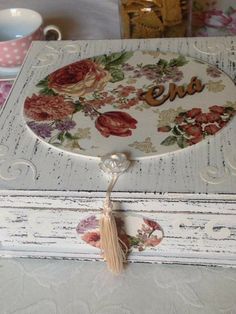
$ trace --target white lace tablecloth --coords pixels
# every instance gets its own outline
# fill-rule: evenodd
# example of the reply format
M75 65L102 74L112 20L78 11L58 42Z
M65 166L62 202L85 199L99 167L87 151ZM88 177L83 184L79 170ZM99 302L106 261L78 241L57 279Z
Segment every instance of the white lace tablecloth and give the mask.
M231 269L190 266L139 264L131 264L121 276L115 277L107 271L105 264L100 262L87 262L55 260L9 259L0 259L0 314L158 314L236 314L236 269ZM37 0L0 0L0 9L11 7L27 7L37 10L44 16L46 23L53 23L61 26L64 39L86 39L119 38L120 34L117 4L117 0L59 0L55 1Z
M1 314L135 314L224 314L236 314L236 271L231 269L198 267L191 266L134 264L129 266L124 274L117 277L108 272L104 263L96 262L63 261L49 260L6 260L0 260L0 294Z

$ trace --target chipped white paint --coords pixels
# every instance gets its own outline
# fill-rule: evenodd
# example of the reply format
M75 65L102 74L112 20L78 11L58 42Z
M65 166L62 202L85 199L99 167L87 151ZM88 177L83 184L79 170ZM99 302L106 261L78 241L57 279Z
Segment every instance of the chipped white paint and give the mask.
M40 42L34 43L19 76L9 99L0 116L0 223L0 256L19 256L58 257L88 259L100 259L99 250L84 243L76 232L76 227L80 220L91 214L99 215L99 209L102 205L109 179L99 170L99 162L88 158L78 157L51 147L37 139L25 125L22 115L22 106L28 90L49 73L64 65L86 57L127 49L133 50L138 49L170 51L192 56L218 66L235 80L235 58L233 52L236 45L236 38L207 38L136 40L83 41L55 42ZM236 179L235 175L236 133L235 119L231 124L209 140L174 154L134 162L130 170L120 178L112 197L117 210L132 215L137 215L158 221L164 231L164 238L160 245L147 251L132 253L129 258L134 261L189 263L200 264L213 264L235 266L236 256Z

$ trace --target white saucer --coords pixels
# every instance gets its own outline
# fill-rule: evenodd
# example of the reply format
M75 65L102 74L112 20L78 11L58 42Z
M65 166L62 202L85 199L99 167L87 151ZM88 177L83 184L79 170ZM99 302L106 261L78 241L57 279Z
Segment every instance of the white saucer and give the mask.
M0 67L0 81L10 80L14 80L19 72L21 67L21 66L17 67L14 67L10 68L4 67Z

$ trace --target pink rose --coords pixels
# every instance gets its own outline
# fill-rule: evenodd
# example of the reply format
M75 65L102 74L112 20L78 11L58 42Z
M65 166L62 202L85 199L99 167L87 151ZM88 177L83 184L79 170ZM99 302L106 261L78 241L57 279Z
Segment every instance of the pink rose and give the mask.
M36 121L55 120L60 120L74 113L75 107L73 103L69 101L65 101L63 96L41 95L37 95L33 94L31 97L27 97L24 104L24 111L27 117L31 118Z
M123 137L130 136L133 132L129 129L134 129L136 128L137 120L131 117L128 113L117 111L110 111L112 112L107 112L102 114L96 119L95 124L96 127L104 137L108 137L111 135Z
M220 28L225 27L232 22L232 18L226 15L220 10L212 10L210 11L206 11L205 14L205 19L204 21L207 26L215 28Z
M151 229L155 230L159 230L161 229L160 225L156 222L152 220L144 218L143 219L145 224L147 224Z
M96 63L89 59L79 61L64 67L56 71L49 75L48 80L48 87L55 91L57 93L62 94L79 96L83 96L96 90L102 90L111 77L109 72L105 70L102 66Z
M152 236L149 238L147 238L145 242L144 241L145 246L154 247L158 245L162 240L162 238L158 238L157 236Z
M87 243L95 247L100 248L100 233L96 231L91 231L93 232L89 232L85 233L82 237L82 241L83 240Z

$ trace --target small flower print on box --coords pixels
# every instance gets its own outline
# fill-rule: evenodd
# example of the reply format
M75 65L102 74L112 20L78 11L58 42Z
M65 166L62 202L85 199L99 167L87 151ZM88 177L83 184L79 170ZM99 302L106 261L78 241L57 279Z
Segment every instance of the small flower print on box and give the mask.
M118 232L118 236L124 246L124 250L128 249L130 251L135 250L140 252L157 246L160 244L164 237L164 233L160 225L155 221L151 219L133 216L127 216L124 218L117 216L115 218ZM84 242L88 244L97 248L100 248L100 241L99 222L98 218L94 215L92 215L80 221L80 222L77 226L76 230L79 235ZM127 232L125 224L129 224L130 223L136 225L136 230L131 233Z

